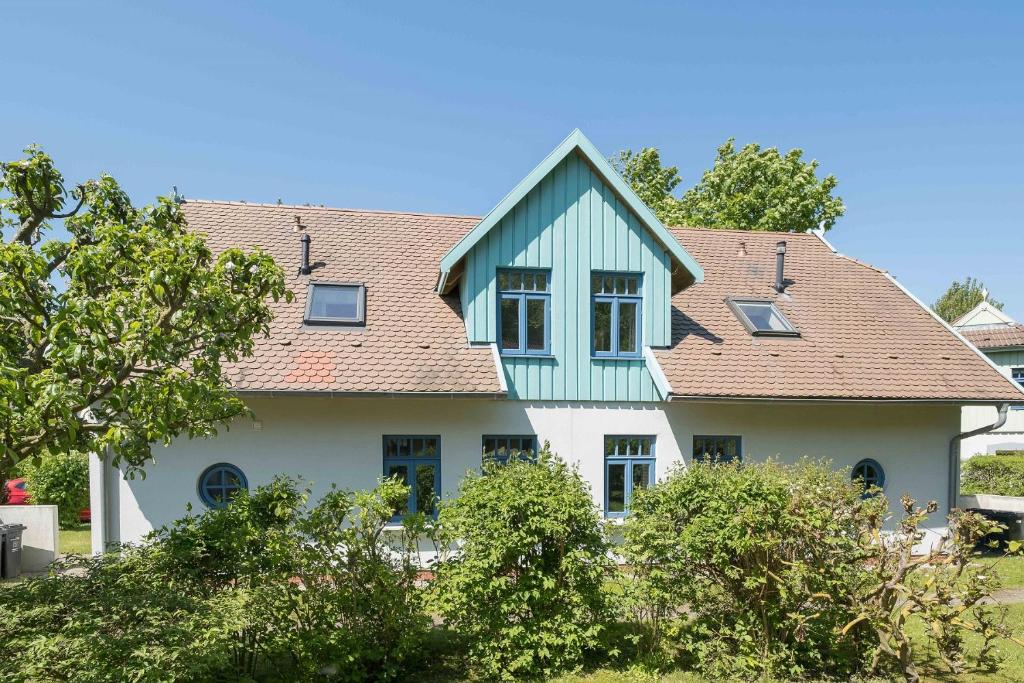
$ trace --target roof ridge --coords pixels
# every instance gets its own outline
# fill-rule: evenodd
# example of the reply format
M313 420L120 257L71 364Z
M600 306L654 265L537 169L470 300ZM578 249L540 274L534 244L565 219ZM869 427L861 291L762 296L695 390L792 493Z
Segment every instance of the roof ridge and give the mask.
M182 200L184 204L214 204L239 206L310 210L385 215L402 215L453 218L472 220L479 220L478 216L459 214L391 210L362 209L316 205L306 205L253 202L234 200L198 199L189 198Z
M714 233L733 233L772 236L779 236L783 238L815 236L812 231L788 232L784 232L757 230L734 228L718 228L703 226L673 225L667 227L671 230L677 230L696 231Z

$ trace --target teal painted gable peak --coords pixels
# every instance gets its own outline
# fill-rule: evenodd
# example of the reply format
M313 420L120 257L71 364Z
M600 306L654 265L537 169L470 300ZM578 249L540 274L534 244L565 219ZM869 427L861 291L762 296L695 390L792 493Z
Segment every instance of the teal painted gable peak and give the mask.
M550 172L570 154L579 153L590 166L614 191L667 251L677 268L673 268L673 294L692 284L702 282L704 277L703 269L615 170L594 145L579 129L575 129L468 233L444 255L441 261L437 290L443 293L449 292L456 278L450 277L453 272L458 274L461 263L471 249L493 228Z

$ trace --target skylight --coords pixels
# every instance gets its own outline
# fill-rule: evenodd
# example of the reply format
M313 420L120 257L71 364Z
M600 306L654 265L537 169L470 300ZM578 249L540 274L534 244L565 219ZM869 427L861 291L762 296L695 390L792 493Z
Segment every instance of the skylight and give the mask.
M362 284L311 283L308 291L305 324L361 325L365 323L365 289Z
M763 336L799 336L799 332L790 323L771 301L744 299L730 299L729 303L740 321L752 335Z

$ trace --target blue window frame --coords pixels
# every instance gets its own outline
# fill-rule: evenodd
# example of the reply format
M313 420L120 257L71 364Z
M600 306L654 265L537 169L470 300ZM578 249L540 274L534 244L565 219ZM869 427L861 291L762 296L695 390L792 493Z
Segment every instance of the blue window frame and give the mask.
M511 459L521 459L534 460L536 456L536 437L532 435L483 435L482 440L482 461L491 461L501 464L505 464Z
M439 497L440 487L440 436L396 436L384 435L383 440L383 468L385 477L395 477L410 487L410 494L405 506L395 511L394 519L399 520L406 514L420 512L430 516L436 516L436 503Z
M239 491L248 489L248 484L245 475L237 466L226 463L217 463L205 469L198 478L197 491L200 499L208 508L224 508Z
M607 517L624 517L627 513L634 493L637 489L651 487L655 481L655 436L606 436L604 440L605 466L605 494L604 499L605 513Z
M851 480L862 482L866 491L873 486L880 488L884 488L885 482L885 473L883 467L875 459L867 458L859 461L853 468L851 472Z
M693 462L727 463L742 462L742 437L733 435L694 435L693 440Z
M642 275L635 273L611 272L593 272L592 277L592 353L594 357L611 358L639 358L642 354L641 322L642 314Z
M1016 368L1012 368L1011 373L1012 379L1018 383L1024 389L1024 367L1018 367ZM1024 410L1024 406L1014 406L1012 410Z
M551 355L550 324L550 271L535 269L500 269L497 274L498 284L498 340L501 353L508 355Z

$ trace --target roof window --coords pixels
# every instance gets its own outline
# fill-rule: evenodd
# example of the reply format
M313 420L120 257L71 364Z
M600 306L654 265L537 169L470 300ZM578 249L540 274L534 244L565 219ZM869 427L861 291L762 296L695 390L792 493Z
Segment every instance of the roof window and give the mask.
M362 284L340 283L323 283L315 282L310 284L307 297L307 304L304 320L306 324L321 325L365 325L365 288Z
M801 335L771 301L750 299L729 299L728 303L740 321L753 336L779 336L796 337Z

